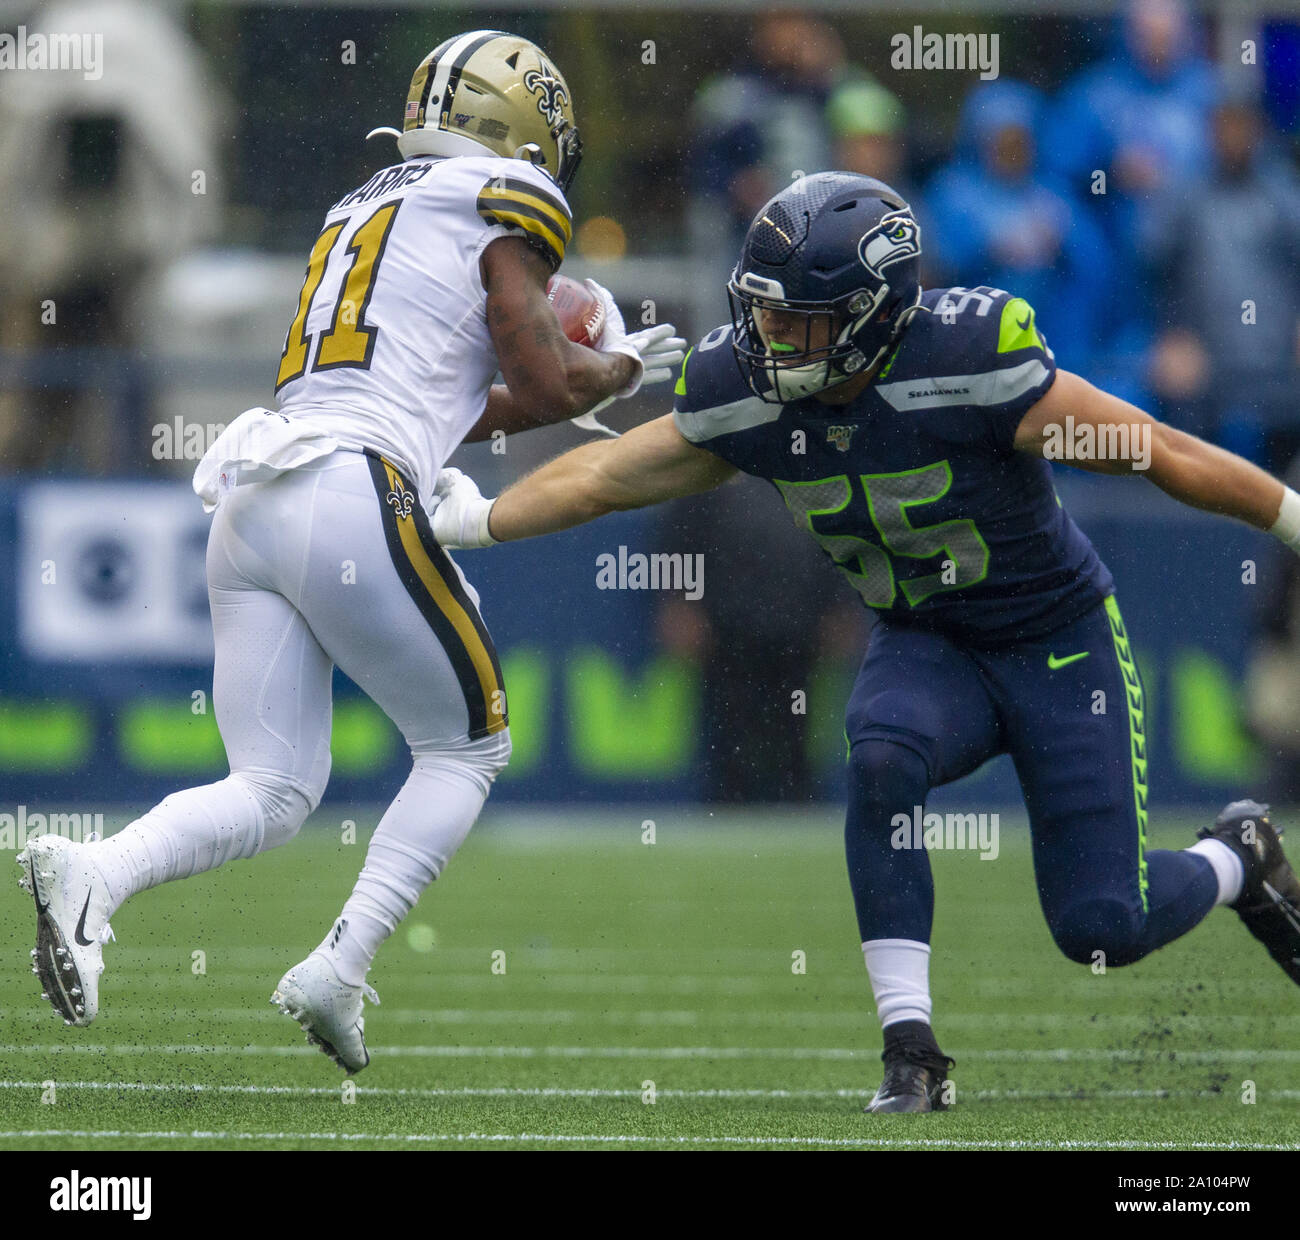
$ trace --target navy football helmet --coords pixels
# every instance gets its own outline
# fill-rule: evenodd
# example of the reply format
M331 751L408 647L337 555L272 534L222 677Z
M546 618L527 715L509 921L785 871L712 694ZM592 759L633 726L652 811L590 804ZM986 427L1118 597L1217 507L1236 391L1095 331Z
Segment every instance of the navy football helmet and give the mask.
M870 177L829 171L801 178L768 201L751 225L728 286L733 322L732 347L750 387L765 401L782 404L816 394L875 367L898 340L920 304L920 229L907 203L887 185ZM798 317L802 326L802 346L768 338L763 328L764 310Z

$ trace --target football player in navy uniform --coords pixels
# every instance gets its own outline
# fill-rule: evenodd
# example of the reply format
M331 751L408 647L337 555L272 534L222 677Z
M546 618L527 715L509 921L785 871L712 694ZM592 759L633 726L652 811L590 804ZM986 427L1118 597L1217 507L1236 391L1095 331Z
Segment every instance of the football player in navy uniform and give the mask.
M998 753L1011 754L1027 802L1039 899L1054 941L1073 962L1128 965L1192 929L1218 904L1229 904L1292 979L1300 984L1300 888L1264 805L1235 801L1185 851L1148 850L1144 695L1110 573L1055 495L1050 458L1104 473L1140 473L1181 502L1248 522L1300 550L1300 495L1248 462L1166 425L1057 366L1029 304L990 287L923 290L919 282L920 228L903 199L879 181L838 172L799 179L766 204L751 227L730 283L733 321L701 339L683 366L674 412L612 440L579 446L490 501L454 470L441 476L434 532L445 543L467 547L544 534L602 515L717 486L738 469L771 481L798 524L830 555L878 618L847 709L849 785L845 848L864 954L884 1035L884 1078L868 1110L888 1112L943 1110L951 1065L932 1033L928 972L934 890L927 853L893 823L921 814L930 788L961 778Z

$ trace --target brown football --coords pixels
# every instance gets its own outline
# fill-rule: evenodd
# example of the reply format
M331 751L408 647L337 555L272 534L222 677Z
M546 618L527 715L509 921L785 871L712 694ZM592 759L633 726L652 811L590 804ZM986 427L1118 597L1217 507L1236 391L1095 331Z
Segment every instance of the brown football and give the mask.
M577 344L594 348L603 331L605 318L604 305L583 283L558 273L547 282L548 299L567 338Z

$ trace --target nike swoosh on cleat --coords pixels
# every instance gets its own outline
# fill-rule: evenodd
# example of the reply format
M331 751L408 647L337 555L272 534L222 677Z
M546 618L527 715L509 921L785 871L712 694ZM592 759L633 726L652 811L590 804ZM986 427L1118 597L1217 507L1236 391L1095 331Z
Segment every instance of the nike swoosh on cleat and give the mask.
M37 910L39 915L45 915L49 907L49 902L42 903L39 894L39 885L36 878L35 869L33 865L31 872L32 891Z
M1059 657L1053 653L1049 653L1048 660L1048 665L1050 670L1056 670L1067 665L1089 657L1090 651L1084 651L1069 656Z
M93 940L84 937L85 922L91 897L89 892L74 933L74 939L77 944L83 946L92 946Z

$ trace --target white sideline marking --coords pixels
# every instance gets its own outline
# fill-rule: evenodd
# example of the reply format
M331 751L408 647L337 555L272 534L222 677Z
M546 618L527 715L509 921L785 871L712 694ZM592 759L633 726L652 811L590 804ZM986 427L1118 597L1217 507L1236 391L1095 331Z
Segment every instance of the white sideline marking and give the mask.
M400 1045L371 1047L373 1055L391 1057L434 1058L688 1059L857 1060L879 1063L879 1053L876 1049L817 1047L689 1047L444 1045ZM1189 1050L1182 1051L1081 1048L1009 1050L956 1050L951 1052L956 1059L982 1061L1083 1061L1197 1063L1234 1062L1300 1062L1300 1050L1276 1049ZM175 1055L219 1055L316 1056L321 1053L309 1045L221 1045L132 1043L128 1044L83 1043L69 1039L66 1043L0 1044L0 1055L58 1054Z
M1050 1141L877 1138L755 1137L652 1136L619 1134L458 1133L434 1134L307 1132L163 1131L107 1130L52 1130L0 1130L0 1140L64 1138L206 1141L302 1141L428 1143L518 1143L686 1145L713 1146L808 1146L862 1148L889 1147L955 1149L1046 1149L1185 1150L1300 1151L1300 1144L1229 1142Z
M636 1089L540 1087L460 1087L398 1088L357 1086L357 1096L431 1098L531 1098L640 1099L643 1091ZM320 1096L336 1099L340 1092L339 1087L254 1085L211 1085L202 1083L99 1081L55 1081L57 1089L117 1092L256 1095L260 1096ZM1106 1100L1161 1100L1177 1098L1231 1098L1232 1091L1194 1090L1123 1090L1105 1089L1055 1090L985 1089L964 1091L963 1097L982 1101L1053 1100L1073 1101ZM872 1097L871 1089L716 1089L657 1089L656 1096L661 1099L857 1100ZM44 1080L0 1080L0 1090L42 1090L48 1085ZM1264 1090L1258 1096L1272 1100L1300 1100L1300 1089Z
M803 1005L796 1010L702 1009L644 1009L640 1010L539 1008L508 1009L491 1007L398 1009L385 1006L379 1018L395 1024L516 1026L536 1023L547 1026L665 1026L683 1028L723 1026L748 1029L864 1029L870 1020L861 1010L815 1011ZM1058 1013L1011 1013L1005 1014L954 1014L943 1019L950 1026L1000 1029L1029 1022L1040 1028L1076 1028L1079 1018ZM246 1008L195 1008L208 1018L225 1021L281 1022L284 1018L278 1011L259 1005ZM1108 1027L1149 1028L1151 1016L1134 1013L1114 1013L1101 1018ZM1217 1024L1255 1026L1260 1017L1247 1013L1231 1013L1215 1017Z

